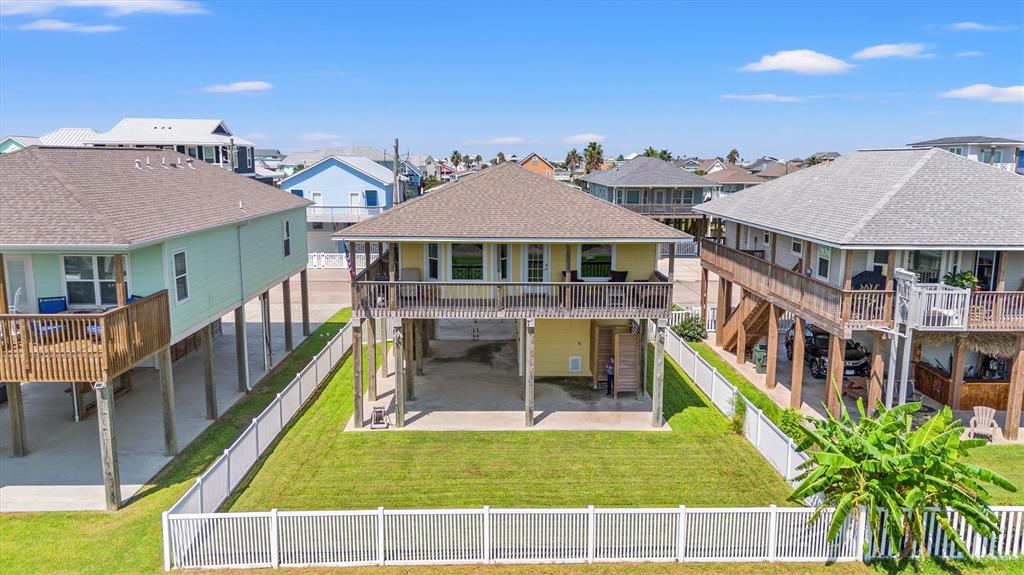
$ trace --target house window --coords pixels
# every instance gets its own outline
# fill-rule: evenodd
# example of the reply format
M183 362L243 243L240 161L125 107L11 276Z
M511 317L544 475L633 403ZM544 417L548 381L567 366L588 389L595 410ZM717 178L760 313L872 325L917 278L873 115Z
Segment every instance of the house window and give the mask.
M440 261L440 247L438 243L429 243L427 246L427 280L436 280L440 279L440 273L439 269Z
M939 281L941 265L942 252L937 250L922 250L910 252L909 271L919 275L922 282L929 283L936 283Z
M508 281L511 279L510 270L511 263L510 252L510 246L507 244L500 244L496 246L496 279L499 281Z
M683 204L695 204L694 197L694 190L690 189L683 190Z
M283 227L282 228L283 253L284 257L289 257L291 252L290 245L290 221L286 220L282 220Z
M982 150L981 159L981 163L1002 163L1002 150L993 150Z
M803 244L802 240L795 238L791 238L791 253L798 256L802 255L802 250Z
M186 155L190 157L198 159L198 147L194 146L186 146L185 151Z
M377 190L364 190L365 205L368 207L378 206L379 204L378 195Z
M183 302L189 299L190 292L188 278L187 257L185 249L173 253L173 265L176 302Z
M251 169L252 167L253 169L253 149L247 149L246 157L247 161L247 167Z
M889 276L888 263L889 252L886 250L873 250L871 258L871 270L884 276Z
M117 305L115 267L114 256L75 255L63 257L63 268L66 291L69 305L87 306L108 305Z
M482 280L484 276L484 245L473 243L458 243L452 244L451 251L451 278L454 280Z
M768 232L764 232L763 235L763 241L766 247L767 248L770 244L770 233Z
M584 279L606 279L610 278L613 265L613 246L610 244L581 244L579 251L579 263L580 267L579 276Z
M818 246L817 275L821 278L827 280L829 276L831 253L831 248L827 246Z
M623 190L619 189L620 190L615 190L615 203L620 204L624 203L623 202Z
M664 198L664 191L662 190L657 190L655 193L655 203L658 204L663 204L665 203Z
M538 160L535 156L534 158L532 158L531 164L535 166L538 164Z
M211 164L216 163L216 152L214 146L204 146L202 150L203 152L203 157L204 161Z
M629 204L640 204L640 190L634 190L627 190L626 203Z
M961 147L951 147L947 150L955 154L963 156L963 148Z
M996 251L979 251L976 255L975 274L979 279L979 286L986 290L995 288L994 282L996 265Z

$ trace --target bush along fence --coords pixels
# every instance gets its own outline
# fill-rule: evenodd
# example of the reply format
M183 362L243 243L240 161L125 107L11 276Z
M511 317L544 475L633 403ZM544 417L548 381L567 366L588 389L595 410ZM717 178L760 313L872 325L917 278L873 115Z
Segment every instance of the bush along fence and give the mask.
M578 563L640 561L685 562L825 562L867 560L894 557L883 532L876 546L864 514L852 514L834 539L826 537L833 512L826 510L812 524L813 508L679 508L459 509L320 511L216 512L278 434L346 356L352 344L350 326L345 326L162 518L164 569L186 569L494 563ZM722 412L731 417L737 401L745 403L744 434L780 473L792 482L805 455L796 452L792 441L673 332L667 332L665 350ZM997 537L981 538L955 511L934 511L924 517L927 551L935 557L960 558L959 552L939 528L938 516L951 521L975 557L1007 557L1024 555L1024 507L994 507L1001 529Z

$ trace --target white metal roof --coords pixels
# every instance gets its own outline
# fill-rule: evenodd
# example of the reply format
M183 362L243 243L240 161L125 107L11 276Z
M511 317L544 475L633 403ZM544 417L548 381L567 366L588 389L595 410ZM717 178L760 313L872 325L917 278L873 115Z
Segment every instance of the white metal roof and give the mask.
M150 118L123 118L108 131L90 138L86 143L95 144L174 144L227 145L233 140L236 145L254 145L250 141L234 136L222 120L212 119L172 119ZM217 133L218 128L224 133Z

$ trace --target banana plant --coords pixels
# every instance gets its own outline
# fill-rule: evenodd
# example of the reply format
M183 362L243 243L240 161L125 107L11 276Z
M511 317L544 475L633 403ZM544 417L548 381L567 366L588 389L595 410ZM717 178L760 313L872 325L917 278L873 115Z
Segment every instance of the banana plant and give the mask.
M925 535L925 517L930 510L946 510L935 514L935 519L946 536L966 558L971 556L968 547L950 521L949 510L958 512L979 535L989 537L999 533L998 517L989 507L990 496L985 484L995 485L1012 492L1018 488L1000 474L966 462L969 451L984 444L984 440L962 439L963 427L947 405L917 429L912 428L912 414L922 408L919 402L909 403L889 409L880 406L876 416L866 414L862 400L857 401L859 419L855 421L843 403L838 419L826 409L826 420L812 420L813 425L799 428L804 437L797 446L810 457L801 467L800 482L789 498L799 502L816 495L818 503L810 522L815 521L827 509L836 509L827 530L830 541L839 534L845 521L862 507L866 509L869 528L876 546L887 536L891 549L899 549L899 560L914 556L926 558L928 553Z

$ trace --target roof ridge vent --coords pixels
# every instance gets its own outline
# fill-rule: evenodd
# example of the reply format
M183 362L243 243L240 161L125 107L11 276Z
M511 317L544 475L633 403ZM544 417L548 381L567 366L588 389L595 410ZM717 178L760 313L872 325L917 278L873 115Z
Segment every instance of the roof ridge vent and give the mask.
M161 166L166 169L168 169L169 168L167 164L166 163L166 158L167 157L163 156L161 158Z
M180 157L176 159L175 167L181 168L181 161Z
M146 168L148 169L152 169L152 167L150 162L150 158L148 155L146 158Z

